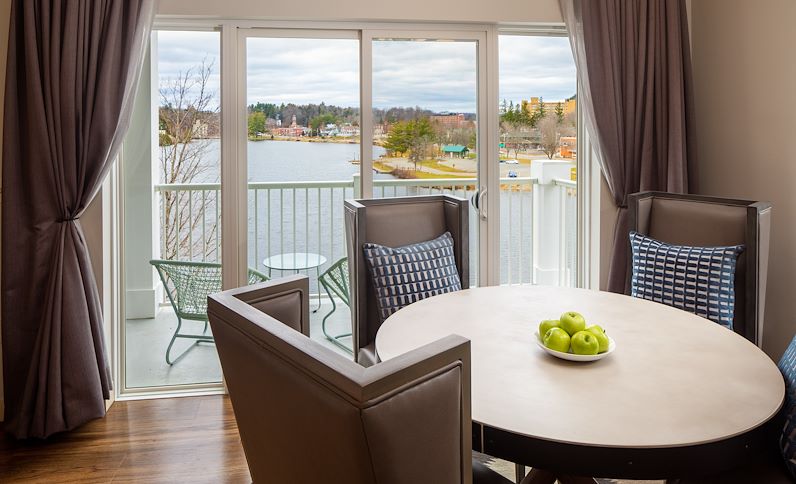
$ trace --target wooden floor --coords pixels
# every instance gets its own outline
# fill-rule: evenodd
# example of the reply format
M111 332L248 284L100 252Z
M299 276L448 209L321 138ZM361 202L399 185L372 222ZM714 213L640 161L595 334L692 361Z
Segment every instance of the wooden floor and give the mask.
M56 436L43 442L16 442L0 432L0 483L12 482L83 483L136 482L181 482L246 483L251 482L228 396L177 398L114 403L105 418L91 422L70 433Z

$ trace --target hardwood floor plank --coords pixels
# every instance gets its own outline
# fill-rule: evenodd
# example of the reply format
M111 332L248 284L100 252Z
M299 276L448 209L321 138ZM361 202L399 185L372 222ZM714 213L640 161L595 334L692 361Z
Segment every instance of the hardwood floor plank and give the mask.
M106 417L89 423L70 433L55 436L43 442L33 441L21 442L15 441L0 431L0 482L60 483L181 482L247 483L251 481L229 398L222 396L212 396L120 402L115 403Z

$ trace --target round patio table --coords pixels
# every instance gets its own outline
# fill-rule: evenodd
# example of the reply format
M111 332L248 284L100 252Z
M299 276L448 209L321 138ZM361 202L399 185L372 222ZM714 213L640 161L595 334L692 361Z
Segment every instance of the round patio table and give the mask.
M383 361L453 333L471 340L473 445L476 450L523 465L549 470L547 474L629 478L672 478L731 469L761 446L784 400L784 381L776 365L759 348L735 333L708 320L668 306L623 295L579 289L539 286L475 288L429 298L405 307L388 318L377 333L376 350ZM616 350L602 360L586 363L565 361L545 353L536 343L534 334L541 319L557 319L564 311L579 311L590 324L600 324L616 342Z
M316 281L320 276L320 266L327 262L326 256L314 253L283 253L271 256L263 260L263 264L268 270L268 275L270 278L272 270L287 271L292 271L296 273L300 271L315 268L316 272ZM321 308L321 301L319 296L318 301L318 307L313 310L313 314Z

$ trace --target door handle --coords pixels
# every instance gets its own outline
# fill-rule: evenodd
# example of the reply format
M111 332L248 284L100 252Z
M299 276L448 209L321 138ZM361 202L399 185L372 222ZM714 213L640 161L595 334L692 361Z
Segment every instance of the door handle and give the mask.
M482 220L487 220L487 205L488 197L487 199L488 191L485 186L479 194L479 204L478 210L479 208L479 214Z

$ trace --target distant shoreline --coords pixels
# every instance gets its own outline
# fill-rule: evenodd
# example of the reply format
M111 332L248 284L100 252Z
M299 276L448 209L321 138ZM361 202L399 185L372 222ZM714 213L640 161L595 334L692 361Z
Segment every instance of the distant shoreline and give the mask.
M359 144L360 141L359 137L342 138L335 137L331 138L323 137L312 137L308 136L294 137L287 137L275 136L271 137L270 135L261 137L249 136L248 140L253 142L262 141L285 141L300 142L321 143L344 144ZM380 140L373 143L379 145L381 144Z

